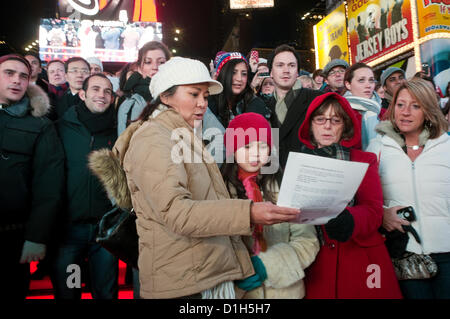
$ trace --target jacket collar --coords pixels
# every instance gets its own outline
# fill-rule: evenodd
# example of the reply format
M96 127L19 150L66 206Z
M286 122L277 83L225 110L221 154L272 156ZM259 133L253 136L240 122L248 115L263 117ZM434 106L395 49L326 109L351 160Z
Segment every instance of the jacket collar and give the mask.
M4 108L5 112L14 117L23 117L30 112L33 117L40 117L45 115L49 112L51 105L48 97L46 93L38 86L33 84L29 84L26 94L20 101L10 106Z

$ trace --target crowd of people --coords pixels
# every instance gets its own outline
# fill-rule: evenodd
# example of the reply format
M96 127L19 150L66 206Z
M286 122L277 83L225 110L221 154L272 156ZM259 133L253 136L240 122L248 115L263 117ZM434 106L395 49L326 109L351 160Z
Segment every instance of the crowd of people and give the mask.
M3 254L0 270L6 280L3 290L8 292L7 298L25 299L30 281L29 262L39 261L38 271L44 271L50 275L56 299L81 299L81 285L71 283L71 266L79 264L95 299L116 299L118 295L118 258L96 241L99 220L116 205L134 210L139 241L138 267L132 267L134 298L233 299L237 298L342 299L364 298L399 299L450 299L450 174L449 83L444 97L439 96L431 78L420 72L408 80L402 68L388 67L377 80L374 70L365 63L352 64L338 58L310 74L300 70L300 55L289 45L279 45L267 59L235 52L218 52L209 68L199 60L173 56L161 41L149 41L140 48L137 61L125 65L116 76L104 72L102 62L95 57L48 61L44 74L40 56L11 54L0 57L0 202L3 206L0 221L0 244ZM281 207L276 204L290 151L340 160L367 163L368 168L353 198L342 212L322 225L298 224L301 209ZM415 263L408 277L400 276L398 260L431 260L438 272L424 274L423 264ZM406 219L398 213L411 205L416 219ZM380 277L371 284L368 277L375 264ZM263 169L274 164L275 169L268 173Z

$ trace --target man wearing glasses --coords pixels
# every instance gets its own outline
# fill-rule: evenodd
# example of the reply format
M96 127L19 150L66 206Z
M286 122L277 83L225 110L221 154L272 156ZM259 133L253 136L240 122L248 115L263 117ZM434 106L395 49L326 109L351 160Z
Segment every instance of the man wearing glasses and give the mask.
M336 92L342 95L345 88L344 83L344 76L345 72L349 65L346 61L340 59L336 59L331 61L324 67L323 72L327 86L323 89L325 93L330 92Z
M69 84L69 88L62 97L57 100L56 110L57 118L61 118L63 115L71 106L79 104L81 100L78 95L79 92L82 88L83 83L86 78L90 75L90 66L88 62L84 59L80 57L74 57L69 59L65 63L65 75L66 79Z

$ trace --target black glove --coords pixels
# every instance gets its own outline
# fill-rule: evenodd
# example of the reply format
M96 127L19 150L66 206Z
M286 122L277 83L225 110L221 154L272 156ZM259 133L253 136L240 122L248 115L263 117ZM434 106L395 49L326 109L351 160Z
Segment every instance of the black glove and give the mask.
M342 211L337 217L330 220L324 226L327 233L330 238L336 240L340 242L345 242L349 240L353 232L354 228L354 220L352 214L347 210Z

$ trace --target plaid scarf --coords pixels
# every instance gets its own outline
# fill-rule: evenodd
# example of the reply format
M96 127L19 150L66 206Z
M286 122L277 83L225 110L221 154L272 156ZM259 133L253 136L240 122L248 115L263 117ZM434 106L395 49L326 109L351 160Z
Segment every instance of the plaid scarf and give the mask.
M55 86L49 83L48 86L48 91L49 93L54 95L59 98L59 97L63 96L69 87L69 84L66 82L59 86Z
M262 202L263 198L259 187L256 181L259 171L254 173L250 173L243 170L239 166L238 171L238 178L242 183L245 189L247 197L254 202ZM252 235L254 240L252 249L254 254L258 255L260 251L266 251L267 247L267 244L263 236L263 225L255 224Z

